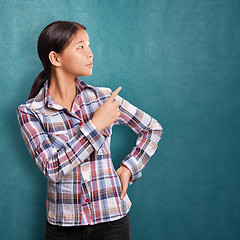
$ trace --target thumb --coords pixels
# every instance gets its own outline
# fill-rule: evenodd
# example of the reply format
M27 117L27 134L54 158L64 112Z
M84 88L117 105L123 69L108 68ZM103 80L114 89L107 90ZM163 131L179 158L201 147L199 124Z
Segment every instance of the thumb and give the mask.
M120 196L121 200L123 200L126 194L127 188L126 182L124 185L123 183L121 195Z

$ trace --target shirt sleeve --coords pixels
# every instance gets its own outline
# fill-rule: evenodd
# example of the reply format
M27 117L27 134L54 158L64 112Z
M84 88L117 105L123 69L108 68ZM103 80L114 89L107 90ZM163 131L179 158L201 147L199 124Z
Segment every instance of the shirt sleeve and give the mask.
M120 164L127 167L131 172L131 177L129 183L131 184L142 176L142 171L148 162L150 158L154 153L158 147L158 143L162 136L163 130L161 124L157 122L157 120L124 99L118 95L114 99L120 101L119 109L121 113L120 117L112 125L117 125L122 124L130 127L138 136L136 142L136 146L134 146L130 153L124 159Z
M84 162L94 150L99 151L97 150L101 147L105 140L104 136L102 134L90 120L81 126L77 125L77 135L70 139L65 143L61 149L56 149L52 144L47 134L41 126L41 123L31 110L26 107L20 105L17 109L17 117L23 139L31 156L34 160L44 175L51 181L57 182L61 180L74 168L78 165Z

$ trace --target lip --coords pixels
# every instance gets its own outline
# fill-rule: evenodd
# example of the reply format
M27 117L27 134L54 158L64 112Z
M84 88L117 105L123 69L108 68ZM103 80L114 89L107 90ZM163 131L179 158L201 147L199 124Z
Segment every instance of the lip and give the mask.
M93 63L89 63L91 64L87 64L86 66L91 67L93 67Z

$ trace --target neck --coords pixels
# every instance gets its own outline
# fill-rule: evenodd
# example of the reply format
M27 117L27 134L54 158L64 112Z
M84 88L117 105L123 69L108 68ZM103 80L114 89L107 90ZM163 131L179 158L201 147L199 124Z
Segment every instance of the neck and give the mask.
M53 70L50 75L49 94L50 92L51 97L58 102L75 100L74 99L76 96L76 88L75 77L71 75L71 76L65 73L58 71L53 72Z

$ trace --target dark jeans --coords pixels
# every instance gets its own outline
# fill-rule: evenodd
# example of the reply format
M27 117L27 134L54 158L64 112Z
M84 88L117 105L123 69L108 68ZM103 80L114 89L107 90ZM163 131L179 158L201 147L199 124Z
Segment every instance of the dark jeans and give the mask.
M78 226L66 227L54 225L50 224L46 219L45 236L45 240L102 240L131 240L131 235L130 218L128 213L126 216L118 220L97 224L96 225Z

